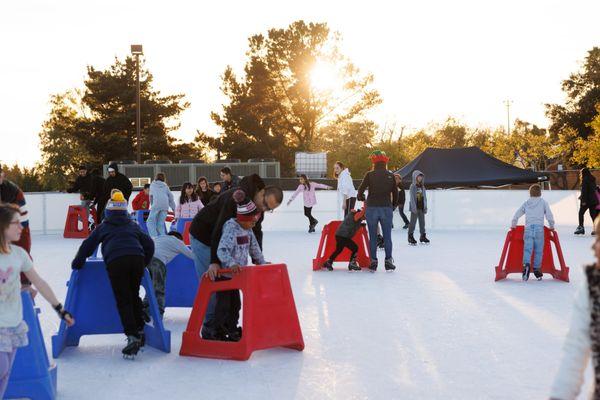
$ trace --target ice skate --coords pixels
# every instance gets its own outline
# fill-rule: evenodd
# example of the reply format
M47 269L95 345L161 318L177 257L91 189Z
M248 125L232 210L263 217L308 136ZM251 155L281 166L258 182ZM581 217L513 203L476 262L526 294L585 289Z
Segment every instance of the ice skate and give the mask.
M585 230L583 226L578 226L574 233L576 235L583 235L585 234Z
M529 279L530 271L530 265L531 264L527 263L523 265L522 279L523 281L527 281Z
M329 271L333 271L333 261L329 260L327 260L324 264L322 268L323 269L325 269Z
M369 267L369 271L373 273L376 272L378 265L378 261L376 260L371 260L370 266Z
M361 271L361 267L358 264L356 258L356 256L353 256L350 261L348 265L348 270L351 271Z
M417 244L417 242L414 237L413 234L409 234L408 237L408 241L409 245L413 245L413 246Z
M133 335L129 335L127 338L127 344L122 350L123 358L133 360L138 353L140 349L142 344L141 339Z
M394 262L393 258L389 258L385 260L385 270L388 271L394 271L396 268L394 264Z
M426 236L426 234L421 234L420 238L419 240L421 244L429 244L430 242L430 241Z
M543 277L543 274L540 268L536 269L534 269L534 276L538 279L536 280L541 281Z

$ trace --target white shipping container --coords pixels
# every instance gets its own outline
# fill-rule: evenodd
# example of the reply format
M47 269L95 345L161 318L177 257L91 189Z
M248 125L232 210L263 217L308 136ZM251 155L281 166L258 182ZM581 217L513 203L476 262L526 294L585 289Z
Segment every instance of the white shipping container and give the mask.
M327 153L325 152L312 153L304 152L297 152L295 155L295 166L297 175L304 174L311 178L322 178L327 176Z

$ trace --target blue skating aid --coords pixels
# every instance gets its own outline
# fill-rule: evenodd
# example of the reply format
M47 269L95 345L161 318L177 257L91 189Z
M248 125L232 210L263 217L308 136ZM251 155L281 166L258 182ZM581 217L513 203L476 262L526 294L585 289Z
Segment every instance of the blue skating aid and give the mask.
M116 303L103 259L88 259L84 267L80 270L74 270L68 283L68 289L64 307L71 312L76 321L74 327L67 327L64 321L61 321L58 333L52 337L52 352L54 358L58 358L66 346L78 346L80 337L84 335L123 333L123 329L118 313ZM145 269L142 285L148 294L150 305L151 322L145 325L146 344L164 352L170 352L170 332L164 328L149 273Z
M28 336L29 342L28 346L19 348L17 351L14 363L9 380L8 386L5 394L5 398L29 398L35 400L56 399L57 375L57 366L49 362L39 321L37 316L39 309L35 308L31 297L28 292L22 292L23 312L23 317L29 328Z
M185 227L185 224L188 222L192 223L190 222L194 219L190 218L178 218L177 221L175 229L178 232L183 235Z
M194 265L194 261L181 254L173 259L166 267L167 271L165 294L165 307L192 307L196 296L199 284L199 280Z

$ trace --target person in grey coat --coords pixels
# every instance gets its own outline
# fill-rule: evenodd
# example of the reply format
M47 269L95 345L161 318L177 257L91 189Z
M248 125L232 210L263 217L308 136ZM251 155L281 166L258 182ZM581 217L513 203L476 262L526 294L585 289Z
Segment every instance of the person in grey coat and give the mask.
M155 180L150 184L150 213L147 220L147 227L149 235L153 238L160 235L166 235L165 222L169 208L175 211L176 207L173 196L168 186L165 182L166 178L164 173L158 173Z
M425 222L425 215L427 212L427 197L424 179L424 174L418 170L414 170L412 176L412 183L409 189L409 209L411 214L408 235L408 241L410 245L416 245L417 242L413 235L415 230L417 219L419 223L420 239L420 243L430 243L429 239L426 237Z

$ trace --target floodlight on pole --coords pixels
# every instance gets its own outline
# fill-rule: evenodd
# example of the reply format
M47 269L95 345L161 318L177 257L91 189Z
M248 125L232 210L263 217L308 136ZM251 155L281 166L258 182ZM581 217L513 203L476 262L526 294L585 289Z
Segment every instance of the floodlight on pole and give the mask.
M504 103L507 109L507 135L510 136L510 107L513 102L513 101L508 99L504 101Z
M131 45L131 54L135 55L136 61L136 84L137 88L136 93L136 123L137 145L137 160L138 164L141 163L141 118L140 81L140 77L139 56L143 54L143 49L142 45Z

